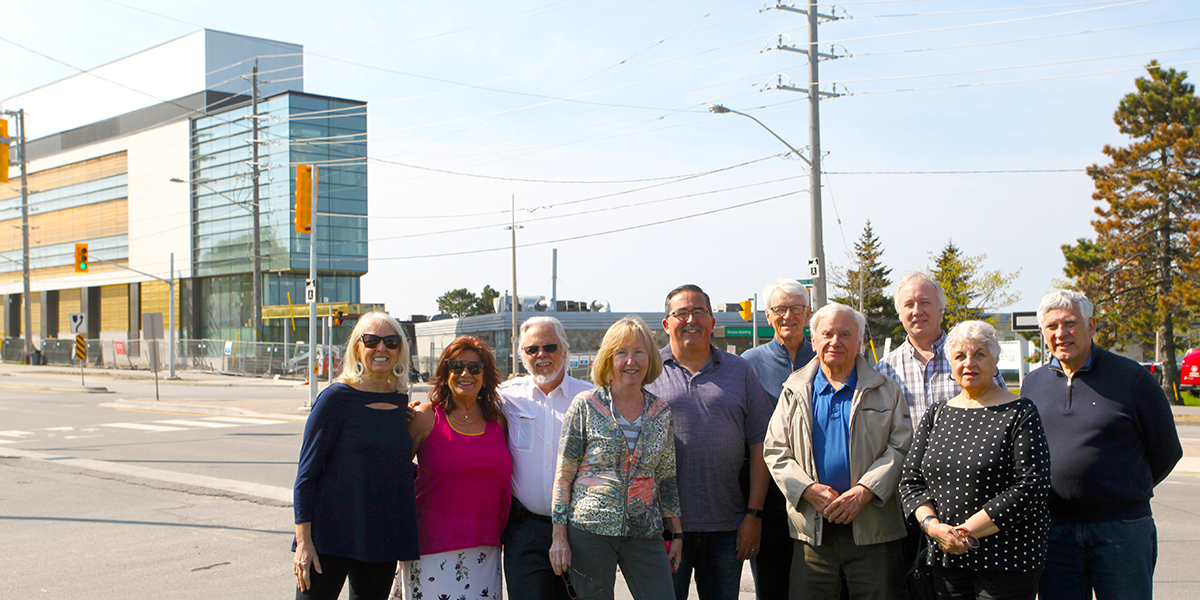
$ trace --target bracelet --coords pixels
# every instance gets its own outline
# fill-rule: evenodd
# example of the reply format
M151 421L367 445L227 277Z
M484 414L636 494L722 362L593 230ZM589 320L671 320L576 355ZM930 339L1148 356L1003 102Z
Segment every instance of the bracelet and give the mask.
M930 520L938 520L937 515L929 515L921 520L920 525L920 529L927 534L927 525Z
M684 539L684 533L682 532L672 532L671 535L671 539L674 540L680 540Z
M745 510L745 514L753 517L762 518L762 510L760 509L748 508Z

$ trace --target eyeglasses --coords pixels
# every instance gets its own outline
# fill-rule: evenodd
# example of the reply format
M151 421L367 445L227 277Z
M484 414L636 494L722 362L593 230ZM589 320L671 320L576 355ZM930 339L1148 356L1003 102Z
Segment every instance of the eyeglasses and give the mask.
M782 317L790 312L793 316L802 317L809 306L801 305L795 305L793 306L780 306L772 307L769 309L775 316Z
M686 322L691 316L698 320L710 315L710 312L706 308L698 307L691 309L679 309L669 313L669 316L681 321Z
M579 596L577 591L572 582L570 573L573 573L592 583L594 580L578 571L573 567L569 567L568 570L564 570L561 576L567 589L569 597L573 600L585 600L583 597Z
M469 361L453 360L448 361L449 373L460 373L464 371L464 369L472 375L476 375L482 372L484 368L484 363L480 361Z
M539 350L543 350L548 354L552 354L558 351L559 345L560 344L554 343L540 345L533 345L522 348L526 354L532 356L538 354Z
M364 333L360 337L361 343L367 348L374 348L378 346L381 341L387 349L392 349L399 348L402 342L401 336L395 334L381 337L377 335Z

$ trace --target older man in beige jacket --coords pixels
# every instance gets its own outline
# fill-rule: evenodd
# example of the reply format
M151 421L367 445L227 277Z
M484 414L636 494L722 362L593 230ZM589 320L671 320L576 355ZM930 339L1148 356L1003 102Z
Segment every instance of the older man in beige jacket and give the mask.
M880 374L858 353L865 334L865 317L848 306L832 303L817 311L812 318L813 345L818 359L788 377L769 425L764 444L764 458L772 476L788 501L789 530L796 543L791 576L790 597L838 600L843 585L848 587L850 599L896 599L904 567L900 542L906 533L897 491L902 465L912 439L912 428L906 403L896 383Z

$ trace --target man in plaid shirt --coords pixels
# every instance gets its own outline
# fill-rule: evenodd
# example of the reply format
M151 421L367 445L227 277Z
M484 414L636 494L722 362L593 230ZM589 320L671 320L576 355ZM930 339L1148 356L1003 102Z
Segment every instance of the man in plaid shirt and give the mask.
M899 281L894 298L896 310L907 335L905 342L884 356L876 366L878 372L894 380L899 386L909 406L913 429L917 427L927 410L936 403L944 402L960 393L960 386L952 379L950 364L945 352L946 335L941 328L946 301L945 294L933 274L928 271L909 272ZM996 383L1002 387L1007 387L997 369Z

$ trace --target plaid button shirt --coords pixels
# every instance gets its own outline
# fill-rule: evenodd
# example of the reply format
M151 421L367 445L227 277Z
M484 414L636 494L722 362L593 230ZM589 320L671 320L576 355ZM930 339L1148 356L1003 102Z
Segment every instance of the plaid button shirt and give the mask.
M893 379L899 386L909 406L912 423L920 423L926 411L934 404L947 401L960 393L962 388L952 379L950 364L945 353L946 334L942 333L933 345L934 356L924 365L915 354L915 347L906 339L904 343L883 357L876 366L877 371L886 377Z

